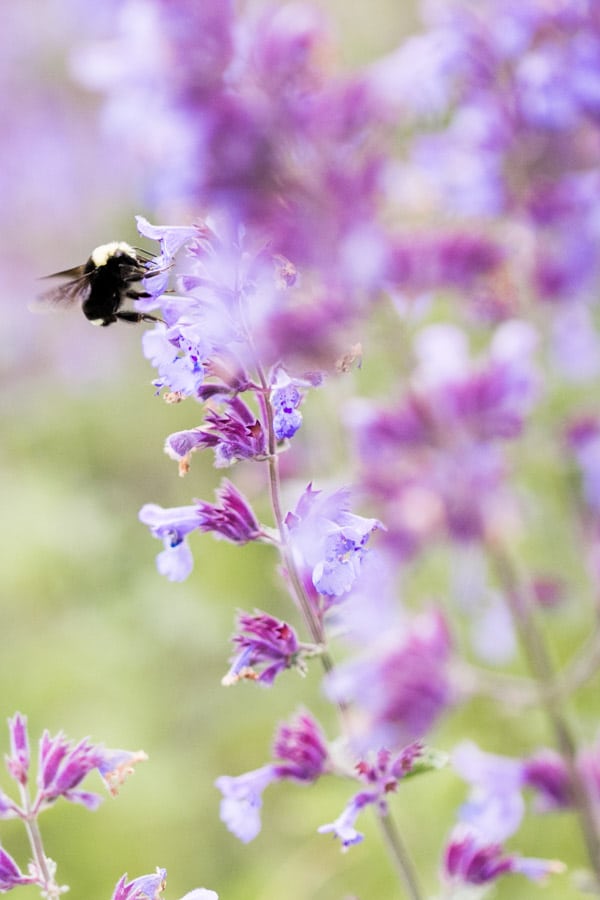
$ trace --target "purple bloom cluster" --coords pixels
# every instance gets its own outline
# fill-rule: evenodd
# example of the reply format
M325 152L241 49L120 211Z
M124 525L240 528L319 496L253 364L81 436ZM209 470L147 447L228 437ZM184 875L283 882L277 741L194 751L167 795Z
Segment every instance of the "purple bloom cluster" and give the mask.
M7 771L19 789L19 801L15 801L0 789L0 819L15 818L21 819L29 833L33 857L28 867L28 874L23 873L14 859L0 846L0 892L3 893L19 885L37 885L43 897L56 898L66 890L55 882L56 864L45 855L37 824L38 817L60 797L72 802L81 804L94 811L103 799L98 795L78 788L90 771L97 770L103 778L110 793L115 795L119 787L133 771L136 763L148 759L143 751L133 753L121 750L108 750L85 739L74 745L61 732L53 737L45 730L39 744L35 795L32 797L31 756L26 717L17 712L8 722L9 727L11 751L6 760ZM137 899L157 900L159 891L156 887L151 894L139 888L124 892L126 880L122 879L114 895L118 900Z
M501 444L519 435L536 393L536 379L530 356L535 345L534 333L525 322L510 321L496 331L487 359L480 363L469 363L460 330L435 325L423 332L417 345L421 361L410 390L396 404L378 409L361 405L351 408L349 415L362 465L362 485L384 508L389 540L398 554L410 556L440 534L461 542L481 539L507 503L504 487L505 465Z
M531 286L543 299L562 300L587 293L597 282L599 273L597 242L598 142L600 138L600 25L594 3L574 0L549 5L540 0L489 0L477 5L460 0L436 6L429 31L420 38L422 89L407 100L415 117L436 115L441 127L414 138L412 165L437 195L440 206L466 216L503 217L512 244L510 225L523 228L520 261ZM414 66L415 44L397 52L384 71L388 78L405 79Z

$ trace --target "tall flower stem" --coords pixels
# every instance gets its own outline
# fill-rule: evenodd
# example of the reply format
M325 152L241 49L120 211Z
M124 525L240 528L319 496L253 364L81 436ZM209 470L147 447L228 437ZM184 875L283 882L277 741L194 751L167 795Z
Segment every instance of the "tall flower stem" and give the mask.
M590 863L595 875L597 883L600 887L600 839L598 823L586 786L577 764L577 746L565 712L565 700L558 684L549 652L536 620L529 595L522 587L512 562L504 549L496 542L489 542L488 549L499 580L509 605L530 670L537 683L540 706L544 709L553 730L557 747L566 764L571 782L576 810L580 823Z
M20 785L21 802L25 816L23 820L28 837L34 862L37 870L43 878L44 884L44 895L50 899L59 897L61 892L48 865L48 859L45 853L41 834L35 813L32 809L30 796L27 786Z
M265 375L260 364L255 363L261 387L259 398L263 420L267 427L268 441L268 464L270 497L274 519L279 533L281 554L292 591L313 640L323 648L320 657L323 666L327 674L334 670L334 661L325 646L325 636L321 622L313 609L304 589L289 543L283 512L276 437L274 429L273 412L268 397L268 387ZM409 900L423 900L411 859L390 816L386 815L378 818L387 849ZM340 700L338 706L341 720L347 735L351 735L351 726L348 705Z

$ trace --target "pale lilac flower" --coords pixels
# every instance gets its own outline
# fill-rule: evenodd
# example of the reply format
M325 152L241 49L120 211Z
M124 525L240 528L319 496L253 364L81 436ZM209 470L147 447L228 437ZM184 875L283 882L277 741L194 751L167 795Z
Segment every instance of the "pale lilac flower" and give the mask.
M273 756L280 760L236 777L220 776L215 783L223 796L220 811L221 819L230 831L245 844L257 836L261 828L260 812L262 805L262 793L270 783L287 779L304 784L312 783L328 770L328 753L324 738L319 727L309 714L303 713L290 723L281 725L276 733L273 748Z
M277 779L273 765L266 765L259 769L248 772L236 777L228 776L221 776L216 780L215 785L221 792L223 796L220 808L220 817L228 829L240 840L244 843L250 842L259 834L261 827L260 810L262 806L262 794L266 787Z
M184 581L193 569L193 558L185 536L191 532L200 528L202 521L196 506L191 506L171 508L163 508L156 504L146 504L140 511L139 515L140 521L147 525L154 537L163 540L165 550L157 556L157 566L160 573L173 581Z
M314 490L310 483L299 500L294 512L287 515L286 522L292 546L302 566L307 568L311 573L313 585L321 595L340 597L351 589L359 575L362 560L367 551L367 543L373 531L384 526L376 519L366 518L350 513L350 492L346 488L327 494Z

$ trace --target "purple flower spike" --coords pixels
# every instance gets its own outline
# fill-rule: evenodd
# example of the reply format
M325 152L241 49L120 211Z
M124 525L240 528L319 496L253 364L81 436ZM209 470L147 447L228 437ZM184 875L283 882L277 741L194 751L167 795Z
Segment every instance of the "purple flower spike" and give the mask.
M300 713L291 724L282 724L276 734L273 747L273 756L284 761L283 765L278 763L275 768L278 777L292 779L305 783L310 783L317 779L327 770L328 752L326 742L320 728L313 718L308 713Z
M11 745L11 755L6 758L6 763L9 773L13 779L22 785L27 783L30 760L30 753L28 736L27 731L27 718L19 713L16 713L13 718L8 720Z
M214 782L223 795L220 810L221 819L229 830L240 840L244 843L252 841L259 833L261 828L260 811L262 804L262 793L268 785L277 779L275 767L267 764L259 769L248 772L236 777L228 776L221 776Z
M34 875L29 876L25 876L20 870L13 858L0 846L0 892L4 893L19 885L34 884L38 881Z
M234 636L233 640L239 650L233 660L231 668L221 682L225 685L231 685L243 680L252 680L270 686L278 674L284 670L295 666L303 670L298 656L299 648L296 632L290 625L264 613L257 612L253 615L243 613L239 615L238 624L240 632ZM255 666L267 665L259 675L256 671Z
M215 494L221 505L213 505L200 500L197 505L197 509L202 521L200 527L202 531L212 531L217 538L223 538L233 543L244 544L261 536L262 532L259 524L248 502L232 483L225 479Z
M166 870L157 868L156 873L141 876L127 883L127 874L123 875L117 884L111 900L159 900L160 894L164 891L166 884Z

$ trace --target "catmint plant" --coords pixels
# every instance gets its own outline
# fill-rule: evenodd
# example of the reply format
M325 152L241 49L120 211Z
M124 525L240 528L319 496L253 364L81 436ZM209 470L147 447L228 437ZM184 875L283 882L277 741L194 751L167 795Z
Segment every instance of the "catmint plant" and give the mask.
M585 381L600 370L595 302L599 287L600 16L592 0L427 3L426 29L382 58L349 74L331 64L333 36L320 11L304 3L240 9L233 2L125 0L110 50L120 65L98 65L99 45L77 53L79 77L103 91L112 123L127 122L125 142L148 160L148 195L173 225L136 218L140 236L155 245L137 310L156 321L141 337L156 400L185 405L190 421L161 440L178 476L194 479L196 454L209 449L216 470L227 470L212 499L197 499L194 485L184 506L161 506L162 487L157 484L138 516L159 544L156 569L172 583L190 578L204 532L234 545L263 544L280 578L277 612L238 611L231 656L223 650L223 686L272 692L295 678L299 712L276 728L271 758L242 774L215 773L223 825L246 844L270 827L261 818L264 791L289 780L319 793L325 779L339 779L348 797L342 810L321 807L319 833L347 852L365 840L361 822L372 813L407 898L426 898L423 880L393 816L408 779L462 778L465 800L445 825L446 840L438 847L440 897L479 897L510 874L539 882L564 872L564 862L511 849L523 819L572 810L589 863L591 891L600 891L598 747L571 724L570 697L600 666L597 623L587 644L581 620L572 657L558 667L549 645L550 611L567 610L571 590L545 531L554 512L547 484L569 496L560 509L568 535L585 551L579 564L594 596L599 569L600 427L595 388ZM93 808L96 801L76 788L86 771L129 766L130 757L106 756L84 741L74 749L45 735L41 748L39 794L16 805L0 794L0 813L30 822L60 795ZM547 746L516 747L511 757L494 751L508 710L526 715L534 707L547 722ZM36 883L52 898L60 893L33 831L34 866L24 875L7 853L0 858L0 885ZM457 747L436 746L456 711L466 732L475 727L472 699L489 704L491 746L479 747L468 732ZM22 718L14 717L9 773L26 790L30 757ZM305 702L301 677L319 667L331 715L318 721ZM156 897L163 887L164 869L118 885L113 900ZM303 441L326 447L343 434L344 454L305 454ZM531 562L532 534L544 548L542 567ZM540 489L537 470L545 465L552 475ZM210 900L202 888L183 900ZM517 654L527 675L512 670Z

